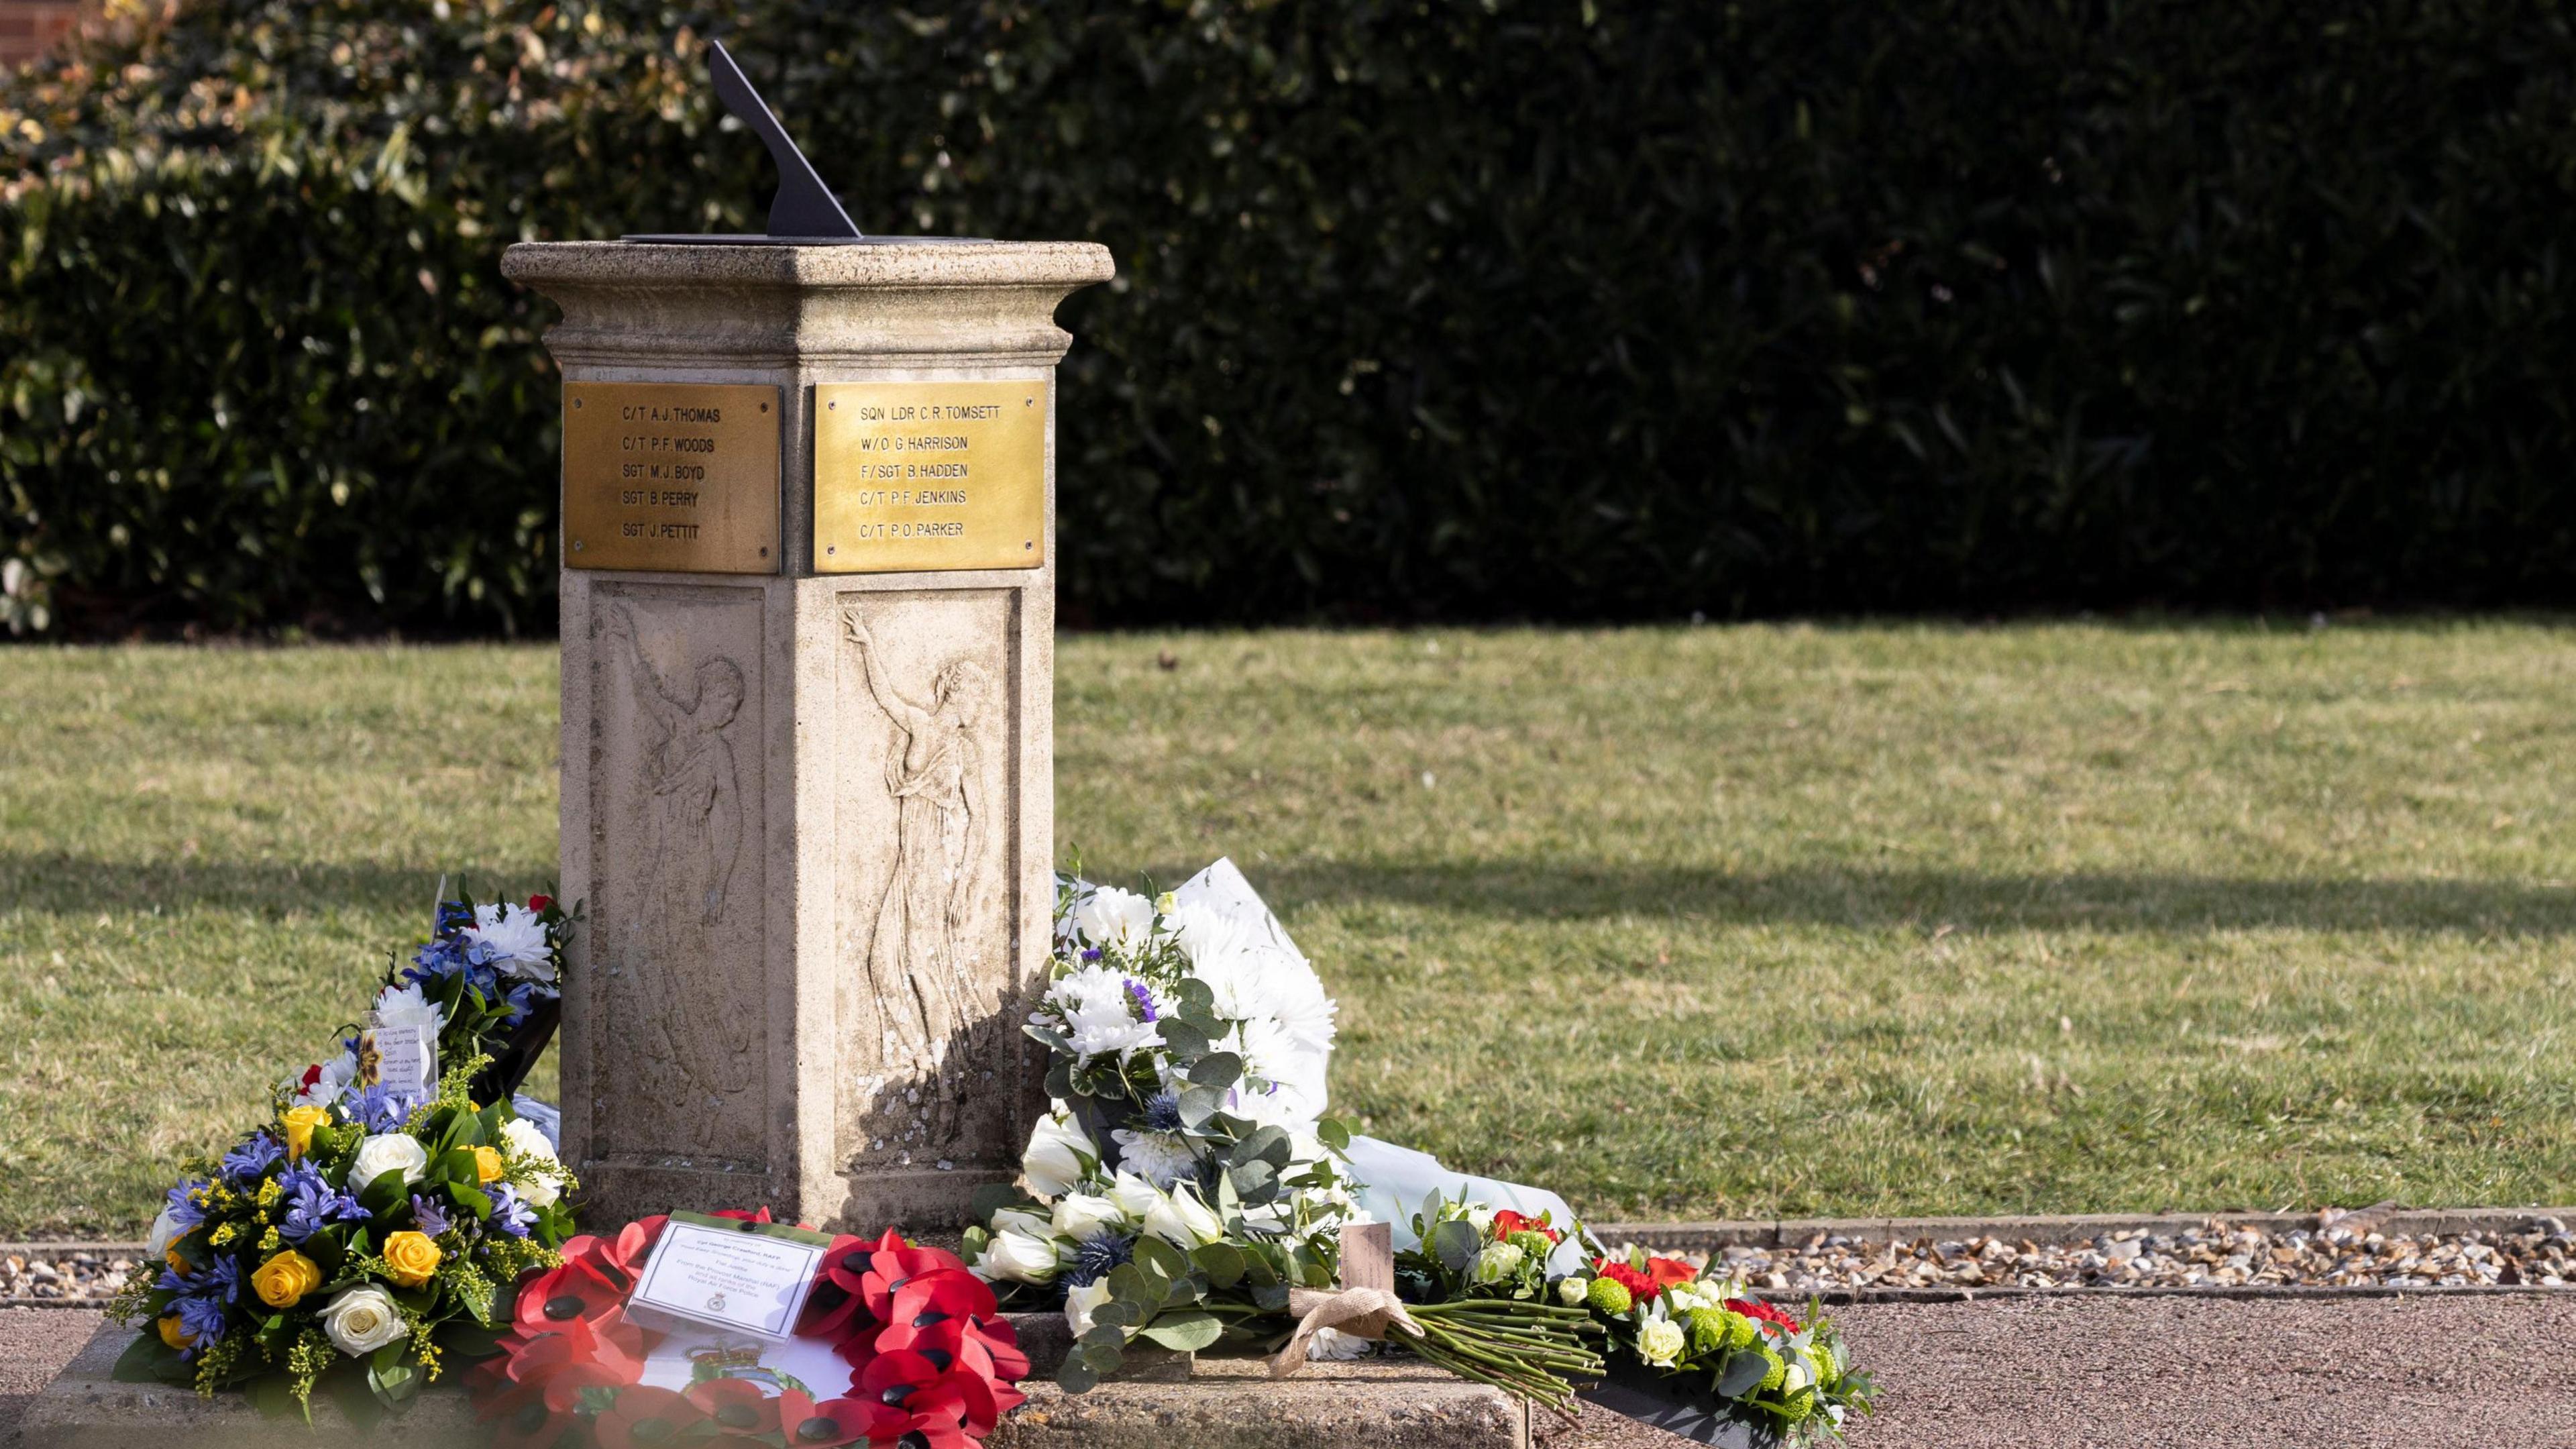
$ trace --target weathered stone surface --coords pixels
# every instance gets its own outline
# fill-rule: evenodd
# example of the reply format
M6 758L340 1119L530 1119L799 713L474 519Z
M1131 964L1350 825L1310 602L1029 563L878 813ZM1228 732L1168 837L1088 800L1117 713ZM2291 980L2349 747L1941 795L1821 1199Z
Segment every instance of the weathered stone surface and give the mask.
M1415 1363L1318 1364L1293 1379L1273 1383L1259 1360L1202 1359L1188 1382L1112 1382L1074 1398L1043 1382L1030 1385L1031 1401L1004 1422L990 1442L996 1449L1336 1449L1346 1446L1405 1446L1409 1449L1527 1449L1527 1414L1508 1397ZM25 1411L16 1449L269 1449L294 1442L400 1444L418 1449L478 1449L491 1441L461 1390L437 1387L371 1434L359 1435L333 1405L316 1400L311 1434L299 1423L265 1419L237 1396L205 1401L183 1390L115 1382L108 1376L132 1333L111 1322Z
M1015 1029L1045 968L1052 894L1053 453L1047 449L1045 563L1029 569L817 576L813 566L813 387L820 382L984 379L1047 384L1070 339L1051 319L1064 294L1111 274L1106 249L1083 245L901 242L830 248L549 244L511 247L502 268L565 308L548 341L568 381L771 383L783 405L781 572L776 577L566 570L561 599L563 893L587 903L589 926L572 948L562 1041L565 1146L596 1220L764 1203L791 1219L863 1229L956 1223L976 1186L1011 1178L1042 1093L1043 1055Z

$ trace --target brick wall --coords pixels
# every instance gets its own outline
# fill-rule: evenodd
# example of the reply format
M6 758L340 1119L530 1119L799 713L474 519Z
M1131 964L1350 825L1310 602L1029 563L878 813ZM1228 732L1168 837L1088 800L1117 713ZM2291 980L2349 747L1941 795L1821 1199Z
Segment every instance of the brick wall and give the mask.
M0 0L0 67L16 67L40 55L72 30L84 11L94 8L93 0Z

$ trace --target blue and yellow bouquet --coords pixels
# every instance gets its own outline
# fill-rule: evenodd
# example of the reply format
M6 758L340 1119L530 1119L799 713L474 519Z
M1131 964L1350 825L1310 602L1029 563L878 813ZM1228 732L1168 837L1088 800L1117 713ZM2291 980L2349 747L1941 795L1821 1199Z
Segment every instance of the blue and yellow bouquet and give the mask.
M118 1365L118 1377L192 1385L202 1394L241 1388L274 1408L328 1386L349 1408L398 1405L440 1373L442 1349L486 1354L512 1321L508 1285L530 1268L552 1266L574 1223L564 1195L576 1185L545 1137L504 1103L476 1104L467 1093L479 1056L447 1073L435 1098L416 1102L380 1085L346 1093L327 1105L280 1103L272 1119L217 1158L191 1161L152 1229L154 1260L136 1272L116 1301L120 1318L150 1325Z

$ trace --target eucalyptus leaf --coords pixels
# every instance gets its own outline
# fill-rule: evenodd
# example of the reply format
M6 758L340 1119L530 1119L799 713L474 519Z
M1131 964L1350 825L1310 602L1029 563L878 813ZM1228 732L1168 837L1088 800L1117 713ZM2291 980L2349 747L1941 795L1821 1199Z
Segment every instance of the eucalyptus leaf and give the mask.
M1087 1393L1099 1383L1099 1376L1079 1354L1068 1354L1057 1375L1057 1383L1067 1394L1076 1395Z
M1229 1052L1216 1052L1205 1056L1190 1065L1186 1074L1189 1081L1199 1086L1220 1089L1231 1085L1240 1078L1244 1061L1239 1055Z
M1315 1124L1315 1135L1329 1148L1337 1152L1346 1152L1349 1146L1351 1135L1348 1125L1339 1118L1324 1117Z
M1193 1058L1206 1054L1210 1049L1211 1043L1208 1035L1184 1019L1172 1018L1160 1022L1160 1031L1164 1044L1176 1058Z
M1257 1160L1230 1170L1226 1178L1242 1203L1248 1206L1260 1206L1276 1199L1280 1191L1280 1184L1276 1173L1269 1163Z
M1175 1351L1193 1352L1207 1348L1217 1342L1222 1333L1222 1323L1215 1315L1203 1312L1168 1314L1140 1332L1140 1337Z
M1431 1234L1432 1255L1453 1274L1463 1274L1469 1270L1483 1245L1480 1235L1472 1223L1465 1220L1452 1220L1438 1224Z
M1077 1357L1096 1373L1105 1374L1115 1371L1123 1362L1123 1343L1098 1343L1085 1340L1069 1358Z
M1134 1324L1140 1318L1140 1310L1132 1303L1112 1298L1095 1306L1092 1311L1092 1321L1095 1327L1106 1325L1122 1328Z
M1232 1244L1219 1242L1201 1246L1190 1255L1193 1261L1207 1276L1213 1287L1220 1290L1232 1288L1243 1279L1246 1273L1246 1255Z
M1717 1376L1716 1391L1721 1397L1736 1398L1752 1392L1767 1374L1769 1366L1761 1353L1749 1348L1734 1351L1721 1368Z
M1167 1279L1177 1279L1187 1275L1190 1265L1185 1255L1166 1241L1148 1234L1137 1237L1132 1250L1133 1261L1137 1266Z
M1084 1333L1078 1341L1085 1347L1105 1347L1118 1348L1127 1340L1122 1325L1099 1323L1096 1312L1094 1325Z
M1205 1126L1219 1110L1223 1102L1223 1092L1216 1088L1192 1086L1181 1091L1179 1098L1180 1115L1185 1125L1196 1128Z
M971 1221L977 1224L989 1223L994 1213L1002 1209L1026 1204L1027 1200L1013 1185L1002 1183L988 1183L978 1188L970 1198L969 1215Z

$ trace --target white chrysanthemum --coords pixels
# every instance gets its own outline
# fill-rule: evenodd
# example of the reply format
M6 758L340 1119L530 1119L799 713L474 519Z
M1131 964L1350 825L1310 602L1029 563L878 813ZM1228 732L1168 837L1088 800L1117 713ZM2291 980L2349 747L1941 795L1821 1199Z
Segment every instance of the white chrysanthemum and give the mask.
M289 1077L283 1085L290 1097L289 1106L312 1106L329 1107L339 1101L356 1077L357 1065L353 1056L343 1052L320 1064L320 1076L308 1087L302 1073Z
M1063 1030L1074 1052L1085 1059L1102 1054L1124 1055L1160 1043L1160 1032L1154 1023L1143 1019L1139 1004L1152 1006L1158 1016L1162 1007L1149 988L1107 967L1091 966L1069 974L1050 985L1044 1002L1061 1020Z
M1139 1175L1156 1187L1168 1190L1176 1182L1195 1178L1197 1159L1186 1139L1181 1134L1121 1128L1111 1132L1121 1149L1121 1169Z
M553 956L540 914L519 905L482 905L475 908L476 924L463 930L467 939L490 950L489 962L504 973L539 980L553 979Z
M1227 1111L1257 1123L1297 1129L1308 1128L1322 1115L1328 1103L1326 1080L1330 1056L1309 1049L1268 1018L1247 1019L1218 1043L1221 1049L1241 1054L1245 1064L1244 1080L1228 1091Z
M1132 955L1144 949L1151 939L1154 916L1154 904L1139 894L1114 887L1096 886L1074 904L1070 913L1073 926L1088 945L1105 950L1116 950Z
M415 984L401 987L388 986L381 991L374 1007L377 1025L385 1027L404 1028L417 1024L427 1027L433 1044L445 1023L445 1012L441 1005L427 1000L422 987Z

